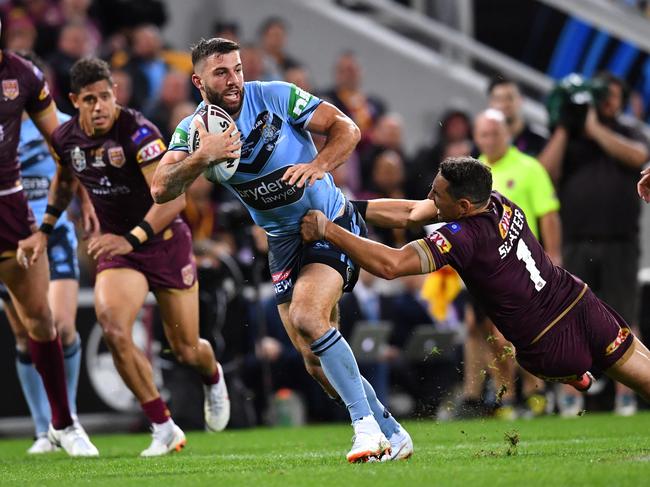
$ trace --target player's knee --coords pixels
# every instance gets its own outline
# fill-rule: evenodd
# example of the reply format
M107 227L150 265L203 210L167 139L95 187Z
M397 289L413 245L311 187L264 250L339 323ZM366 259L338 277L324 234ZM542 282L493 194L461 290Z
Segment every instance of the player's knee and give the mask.
M56 328L64 346L73 343L76 339L76 332L75 325L73 319L66 317L63 318L59 317L54 317L54 324Z
M125 331L123 327L118 323L107 313L99 313L98 319L102 327L103 335L105 341L108 347L114 352L123 351L132 345L132 339Z
M27 310L28 314L25 321L25 325L30 335L40 341L46 341L53 340L56 336L56 332L49 307L46 302L45 304L31 307Z
M187 365L196 365L198 362L198 344L193 345L186 343L177 343L175 344L171 344L171 347L174 354L179 363Z
M292 304L289 311L290 320L293 326L300 334L311 342L317 339L325 333L330 328L329 320L329 316L322 317L312 308L308 306Z

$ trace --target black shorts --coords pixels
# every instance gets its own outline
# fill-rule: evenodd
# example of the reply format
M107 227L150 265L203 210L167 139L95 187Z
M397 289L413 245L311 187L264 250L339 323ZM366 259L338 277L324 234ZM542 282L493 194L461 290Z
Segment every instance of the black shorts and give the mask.
M339 248L324 240L304 244L299 233L285 236L269 236L269 265L277 303L281 304L291 300L294 285L303 266L312 263L321 263L333 268L340 273L343 279L343 292L351 292L358 278L360 268ZM364 237L368 234L365 222L354 206L350 202L346 202L343 214L334 220L336 224L356 235Z

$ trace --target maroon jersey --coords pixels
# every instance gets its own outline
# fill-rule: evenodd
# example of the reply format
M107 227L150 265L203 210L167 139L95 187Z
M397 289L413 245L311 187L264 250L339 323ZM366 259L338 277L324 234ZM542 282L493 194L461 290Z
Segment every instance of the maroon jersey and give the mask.
M585 292L585 284L565 270L554 265L528 227L523 211L516 205L497 192L492 192L487 212L446 224L417 243L429 252L435 270L447 264L456 269L474 298L479 301L502 334L518 348L527 346L571 309Z
M32 116L37 116L52 105L52 100L48 87L40 70L24 59L10 52L1 50L0 70L0 190L15 186L19 183L20 177L19 164L17 154L22 116L25 110Z
M159 160L166 149L158 129L138 112L130 109L120 108L117 118L112 128L105 134L97 136L88 136L81 127L77 115L57 128L53 135L52 145L60 164L70 167L76 176L86 189L93 203L103 232L118 234L125 234L141 222L153 203L149 187L142 173L143 168Z

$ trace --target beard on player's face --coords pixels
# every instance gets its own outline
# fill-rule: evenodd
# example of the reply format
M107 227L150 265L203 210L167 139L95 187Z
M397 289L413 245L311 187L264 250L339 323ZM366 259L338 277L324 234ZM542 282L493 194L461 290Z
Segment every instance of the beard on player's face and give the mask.
M210 104L216 105L222 108L230 115L238 113L242 106L244 94L244 85L240 88L235 86L227 88L221 92L214 91L205 84L204 83L203 88L207 99ZM238 101L234 104L227 102L223 95L234 91L238 91L239 97Z

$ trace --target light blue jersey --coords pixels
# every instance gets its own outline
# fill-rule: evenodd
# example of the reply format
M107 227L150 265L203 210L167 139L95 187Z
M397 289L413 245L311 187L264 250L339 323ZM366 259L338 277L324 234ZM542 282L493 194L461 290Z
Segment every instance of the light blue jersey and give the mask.
M244 83L244 93L242 109L235 125L244 137L240 161L236 173L224 184L247 208L256 224L264 228L269 235L276 236L299 233L301 219L310 208L322 211L331 221L340 214L344 204L344 196L334 183L332 176L328 173L313 185L301 188L283 183L281 177L291 165L311 162L318 153L306 128L321 100L292 84L284 82L262 82L254 81ZM168 149L189 152L188 135L193 115L183 119L176 129Z
M21 167L21 174L22 184L30 205L39 226L42 221L46 209L50 184L56 172L56 164L42 135L30 118L22 120L18 150L18 155ZM64 212L59 219L56 226L69 225L74 236L74 231L71 223ZM62 123L70 119L69 115L57 111L58 122Z

